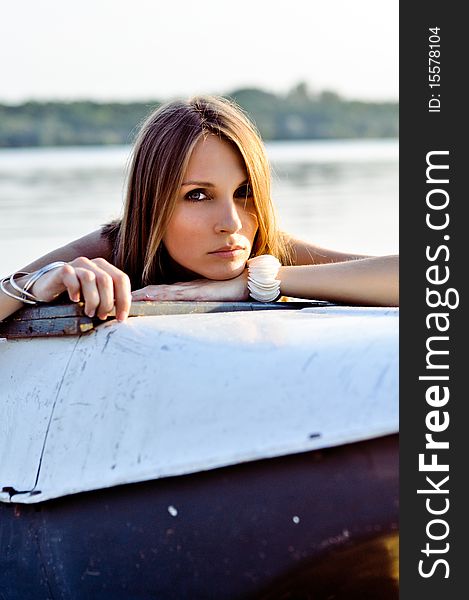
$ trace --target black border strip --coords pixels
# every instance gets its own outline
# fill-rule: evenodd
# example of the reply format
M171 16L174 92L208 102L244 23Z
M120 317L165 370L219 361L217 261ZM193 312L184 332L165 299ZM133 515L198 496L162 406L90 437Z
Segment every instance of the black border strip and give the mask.
M465 389L465 373L468 369L465 337L469 329L463 319L467 295L466 240L468 236L464 217L467 193L463 188L468 167L464 164L467 152L465 146L467 102L463 92L467 70L462 59L468 34L460 3L431 1L421 4L400 3L400 251L401 255L400 366L400 597L405 600L422 597L427 600L462 597L456 590L465 589L467 511L469 506L466 479L469 432L467 415L468 395ZM433 40L441 45L439 58L440 86L429 87L429 66L434 67L438 63L429 60L431 28L440 28ZM449 427L433 435L433 439L450 443L448 449L425 449L426 436L437 423L444 424L449 417ZM455 304L459 296L459 306L454 308L439 306L432 308L427 303L427 288L439 291L442 297L448 292L449 304ZM423 452L428 465L434 452L439 464L450 466L448 471L419 471L419 455ZM436 386L440 398L446 385L450 395L446 404L430 406L426 394L430 386ZM444 222L448 213L449 225L441 230L431 229L426 222L427 212L435 224ZM430 162L449 166L449 170L435 169L429 171L429 183L426 176L427 158ZM443 203L448 196L448 206L441 210L429 208L426 197L432 189L429 202ZM437 318L427 317L432 313L442 313L438 324L449 326L446 332L436 330ZM447 283L429 283L427 276L441 279L449 273ZM432 349L449 351L445 354L429 356L427 342ZM449 376L448 380L418 379L434 375ZM440 515L430 514L428 508L435 510L449 509ZM439 297L434 293L429 301L437 305ZM426 359L441 367L430 369ZM428 155L433 150L449 153ZM435 493L416 493L421 488ZM442 539L433 541L427 532ZM428 416L437 409L438 415ZM449 475L447 482L440 482Z

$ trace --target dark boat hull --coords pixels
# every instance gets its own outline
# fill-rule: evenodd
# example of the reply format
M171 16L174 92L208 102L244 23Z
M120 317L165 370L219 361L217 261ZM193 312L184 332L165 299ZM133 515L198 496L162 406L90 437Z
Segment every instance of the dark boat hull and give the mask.
M395 543L398 524L398 435L394 435L339 447L247 463L195 474L169 478L74 495L34 505L0 504L0 596L2 600L82 599L143 600L151 599L318 598L398 598L391 547Z

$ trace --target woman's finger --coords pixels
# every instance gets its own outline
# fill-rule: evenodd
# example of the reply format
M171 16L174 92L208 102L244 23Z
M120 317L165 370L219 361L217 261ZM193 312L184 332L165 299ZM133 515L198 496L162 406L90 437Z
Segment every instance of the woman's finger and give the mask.
M68 293L69 297L72 302L79 302L81 289L79 280L74 269L71 265L67 264L62 267L61 271L62 277L62 281L65 286Z
M176 294L178 289L178 284L174 284L170 285L160 284L162 285L151 285L141 289L132 292L132 301L151 301L175 299Z
M131 295L131 286L129 277L123 272L103 259L95 259L96 264L111 277L113 288L113 294L115 302L115 306L116 318L121 321L126 319L129 313L132 298Z
M144 288L132 291L131 294L132 301L150 300L152 296L152 289L160 286L147 286Z
M82 292L82 296L85 303L85 314L90 317L94 317L96 310L100 303L100 298L97 285L95 272L88 268L75 268L75 272L80 282Z
M107 272L102 269L95 270L95 279L99 297L99 304L96 310L96 313L99 318L103 320L107 318L108 313L112 311L114 307L114 286L112 277Z

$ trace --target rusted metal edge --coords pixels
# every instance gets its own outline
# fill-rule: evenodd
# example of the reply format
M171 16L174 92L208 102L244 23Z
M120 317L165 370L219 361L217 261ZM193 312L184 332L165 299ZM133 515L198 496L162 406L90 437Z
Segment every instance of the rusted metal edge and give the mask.
M9 339L17 339L41 337L74 336L90 331L94 328L93 320L87 317L57 317L59 318L37 319L0 323L0 335Z
M78 335L93 330L96 325L102 323L100 319L87 317L84 313L84 302L78 303L38 305L24 308L0 323L0 336L9 339L15 339L35 337L68 336ZM247 302L163 302L136 302L131 304L130 317L145 316L156 316L186 314L196 314L226 312L264 310L297 310L310 307L327 305L327 302L317 301L298 301L269 303Z

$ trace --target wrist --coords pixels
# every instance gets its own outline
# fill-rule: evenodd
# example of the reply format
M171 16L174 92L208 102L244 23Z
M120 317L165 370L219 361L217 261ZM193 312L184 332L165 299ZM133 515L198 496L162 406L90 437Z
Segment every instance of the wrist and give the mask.
M11 299L24 304L37 304L32 299L28 299L26 294L24 292L24 287L29 279L30 273L17 271L9 276L6 276L0 279L0 290L3 294Z
M44 266L32 273L18 271L9 276L0 278L0 290L4 294L17 301L27 304L35 305L39 302L44 302L44 300L37 297L31 291L35 283L45 274L66 264L64 261L57 261Z
M285 270L286 268L285 266L281 266L278 271L276 278L280 283L280 293L283 295L287 295L289 294L285 294L285 289L284 291L285 284L284 280L286 272Z

